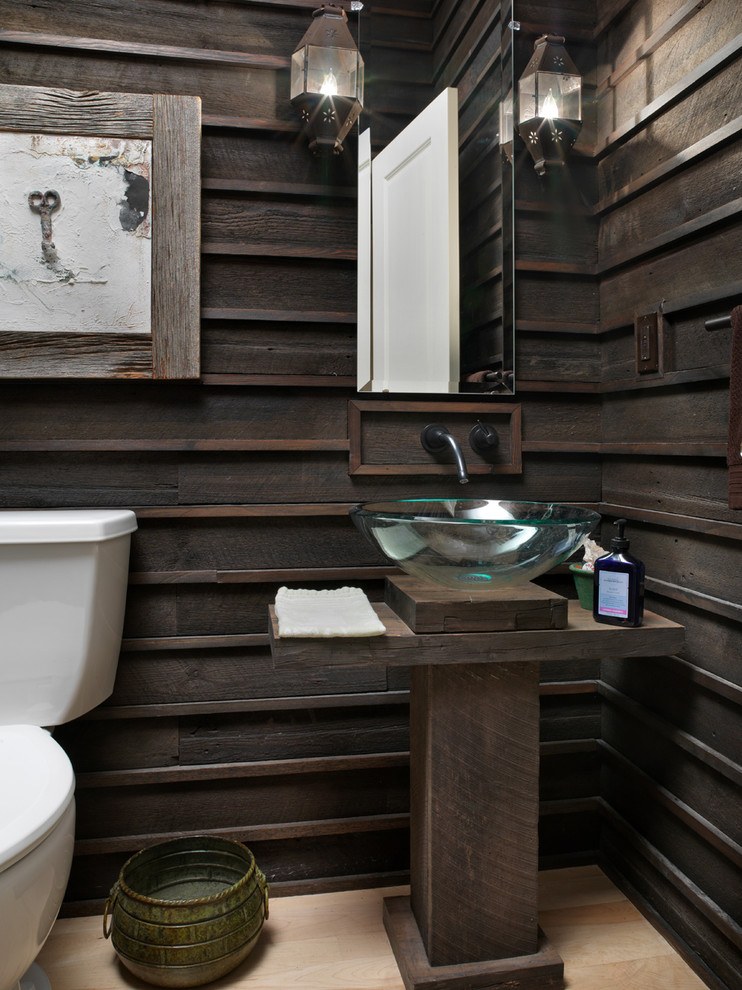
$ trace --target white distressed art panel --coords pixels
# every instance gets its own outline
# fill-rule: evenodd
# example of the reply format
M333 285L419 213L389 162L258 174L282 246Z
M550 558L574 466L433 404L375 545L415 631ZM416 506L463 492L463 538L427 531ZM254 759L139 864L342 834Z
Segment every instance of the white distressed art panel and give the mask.
M12 133L0 133L0 330L22 332L151 332L151 193L152 141Z

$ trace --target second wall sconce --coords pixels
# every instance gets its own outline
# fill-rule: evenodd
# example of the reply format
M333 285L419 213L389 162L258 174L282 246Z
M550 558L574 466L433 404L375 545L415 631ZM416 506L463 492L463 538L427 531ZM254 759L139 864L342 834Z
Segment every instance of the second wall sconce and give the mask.
M293 54L291 64L291 102L299 110L310 141L309 146L312 151L339 154L343 149L343 142L362 110L364 81L364 64L349 30L345 10L334 4L324 4L314 12L312 22Z
M533 159L536 172L541 175L545 174L547 167L564 165L567 155L578 137L582 124L582 81L578 70L566 51L563 36L543 35L534 42L534 52L518 84L518 131Z

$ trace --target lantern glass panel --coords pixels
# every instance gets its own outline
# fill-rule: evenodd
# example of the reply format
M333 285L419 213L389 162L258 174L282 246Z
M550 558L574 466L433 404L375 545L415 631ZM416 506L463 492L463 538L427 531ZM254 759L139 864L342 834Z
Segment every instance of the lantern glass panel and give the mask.
M292 100L304 92L304 81L305 59L306 50L304 47L293 53L291 63L291 83L290 96Z
M500 144L503 145L513 141L513 92L511 89L499 105L500 123Z
M518 102L518 119L519 123L523 123L533 119L536 115L536 73L531 73L522 77L519 81L518 86L519 97Z
M581 79L579 75L540 71L535 74L536 78L536 116L546 118L558 118L576 120L582 120L581 103Z
M291 92L292 99L303 92L321 95L346 97L363 101L363 60L356 50L322 47L307 45L292 55Z

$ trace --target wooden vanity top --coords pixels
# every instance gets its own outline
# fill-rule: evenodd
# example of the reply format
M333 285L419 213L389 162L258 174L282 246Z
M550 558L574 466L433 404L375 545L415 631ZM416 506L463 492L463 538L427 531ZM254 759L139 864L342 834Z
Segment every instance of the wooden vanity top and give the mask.
M384 636L356 638L279 638L277 621L273 607L269 605L271 648L275 662L283 666L329 665L342 666L380 664L387 666L436 665L442 664L553 661L581 659L641 657L661 656L676 653L684 644L684 627L652 612L645 611L643 625L635 629L595 623L591 613L581 608L577 601L569 601L567 628L489 632L444 632L416 634L386 604L378 603L372 606L388 631Z

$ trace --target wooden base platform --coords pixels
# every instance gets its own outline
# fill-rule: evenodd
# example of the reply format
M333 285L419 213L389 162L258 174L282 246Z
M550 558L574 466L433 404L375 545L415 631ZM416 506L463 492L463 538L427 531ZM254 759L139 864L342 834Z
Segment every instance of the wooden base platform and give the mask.
M424 583L406 574L386 577L385 602L414 633L496 632L541 629L564 629L568 620L568 600L562 596L529 582L522 586L499 588L474 594L470 591L456 591Z
M437 966L430 965L408 897L385 898L383 920L406 990L494 990L501 987L511 990L540 990L563 987L564 962L542 932L538 929L538 946L535 954L502 959Z

